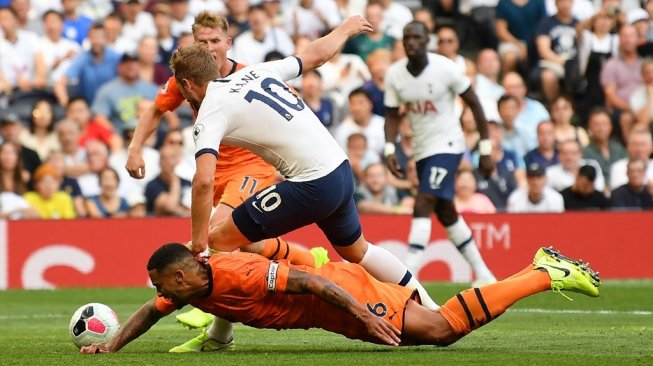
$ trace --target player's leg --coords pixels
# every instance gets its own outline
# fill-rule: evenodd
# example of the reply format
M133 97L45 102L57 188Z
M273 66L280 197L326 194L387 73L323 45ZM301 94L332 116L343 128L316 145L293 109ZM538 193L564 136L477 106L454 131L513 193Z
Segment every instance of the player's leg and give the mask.
M408 250L406 254L405 261L406 267L416 276L418 276L424 251L429 242L431 235L431 214L435 211L436 198L432 195L427 194L422 192L418 192L415 198L414 208L408 240Z
M596 298L599 294L600 279L587 265L563 256L559 252L543 248L536 253L532 269L525 270L505 280L479 288L468 289L451 298L436 312L432 312L414 303L407 306L405 316L403 337L418 344L448 345L467 334L497 318L508 308L521 299L550 289L557 293L562 290L577 292Z
M457 214L453 201L439 199L435 207L436 216L445 228L449 238L474 270L476 280L471 284L476 287L496 282L496 279L485 263L480 253L476 244L471 230L462 217Z

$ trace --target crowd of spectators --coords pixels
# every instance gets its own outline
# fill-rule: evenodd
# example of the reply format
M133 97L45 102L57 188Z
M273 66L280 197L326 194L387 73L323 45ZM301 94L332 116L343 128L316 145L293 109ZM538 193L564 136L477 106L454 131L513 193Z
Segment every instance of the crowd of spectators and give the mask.
M164 122L145 147L146 179L134 181L124 169L128 145L141 113L147 108L172 74L168 64L175 48L193 43L191 28L195 17L203 11L217 12L228 18L233 45L227 56L241 63L252 64L288 56L338 25L347 15L362 14L373 24L374 32L355 36L327 64L290 82L348 155L355 174L358 210L367 213L411 213L416 180L411 142L414 137L407 116L403 117L396 149L404 177L390 175L381 157L384 144L384 76L390 64L404 55L401 40L403 26L414 19L424 22L431 32L428 49L453 60L472 81L486 115L496 169L488 176L477 171L479 135L471 112L458 100L456 110L463 128L467 153L456 176L456 205L461 213L552 212L586 209L653 209L653 172L651 127L653 120L653 55L653 0L459 0L301 0L0 0L0 218L36 218L189 216L190 184L194 171L192 129L193 113L187 105L163 115Z

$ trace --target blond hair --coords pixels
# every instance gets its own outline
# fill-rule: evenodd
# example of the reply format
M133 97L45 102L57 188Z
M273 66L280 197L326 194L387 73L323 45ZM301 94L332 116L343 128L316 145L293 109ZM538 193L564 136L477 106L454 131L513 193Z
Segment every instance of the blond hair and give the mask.
M175 78L178 84L182 86L182 80L186 79L191 81L195 84L200 86L205 84L209 81L220 77L219 70L213 55L204 44L195 44L190 46L178 49L171 58L170 65L174 72Z
M228 34L228 23L225 17L218 14L206 11L202 11L195 17L194 22L192 29L193 35L195 35L198 29L204 27L212 29L220 28L225 34Z

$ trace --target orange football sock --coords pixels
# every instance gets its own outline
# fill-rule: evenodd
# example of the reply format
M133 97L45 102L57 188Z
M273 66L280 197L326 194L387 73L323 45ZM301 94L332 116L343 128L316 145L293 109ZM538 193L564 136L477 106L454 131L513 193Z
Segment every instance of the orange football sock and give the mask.
M495 319L518 300L543 291L549 290L551 282L547 271L532 270L522 275L482 287L465 290L449 300L441 307L440 312L456 334L464 335Z
M509 277L508 277L505 279L504 280L512 279L518 277L519 277L532 271L536 267L532 264L529 264L528 266L519 272L514 274Z
M309 251L298 246L290 244L285 240L281 238L273 238L271 239L264 240L264 248L261 254L262 255L272 260L278 260L287 259L291 264L302 265L315 268L315 259Z

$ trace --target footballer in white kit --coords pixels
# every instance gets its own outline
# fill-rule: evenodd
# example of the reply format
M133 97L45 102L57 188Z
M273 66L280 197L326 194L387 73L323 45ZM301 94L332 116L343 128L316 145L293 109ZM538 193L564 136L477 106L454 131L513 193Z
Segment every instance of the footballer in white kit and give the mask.
M410 271L417 275L421 266L421 256L430 239L431 231L431 213L435 213L436 217L445 227L450 239L468 261L474 270L476 278L473 285L481 285L497 281L481 257L469 227L457 213L453 202L455 177L465 148L463 135L459 119L453 108L459 95L471 110L475 118L480 135L479 151L481 156L480 171L488 176L494 167L491 158L491 145L488 139L487 123L482 109L468 77L461 72L455 62L443 56L427 52L428 30L423 23L414 20L404 28L403 44L407 57L397 61L388 68L385 78L386 136L386 147L384 153L389 168L393 174L401 178L404 173L399 169L395 152L398 127L400 121L399 106L404 105L413 130L413 144L419 184L409 238L409 248L405 263Z
M364 238L353 198L354 178L346 155L314 114L299 97L289 90L284 82L301 75L303 67L313 69L331 58L350 36L372 28L360 15L349 18L328 35L312 42L298 55L276 61L246 67L224 78L220 78L218 66L210 53L199 44L178 50L172 60L175 77L183 94L198 111L193 133L196 146L196 172L193 179L192 200L192 251L196 254L203 252L207 245L216 250L230 251L251 243L278 236L313 223L317 224L340 255L347 260L359 264L379 280L417 289L423 304L432 309L438 308L423 288L401 262L388 251L370 244ZM287 178L284 182L268 187L252 196L234 210L230 217L210 228L209 223L216 160L220 143L249 149L279 170Z

